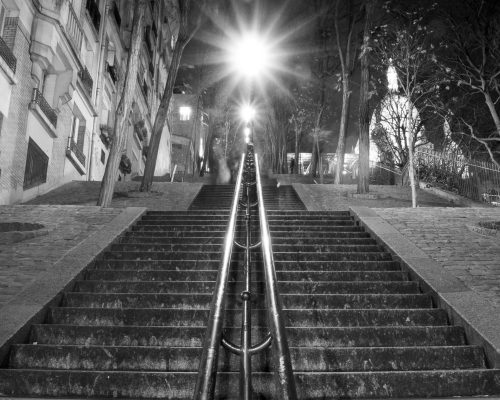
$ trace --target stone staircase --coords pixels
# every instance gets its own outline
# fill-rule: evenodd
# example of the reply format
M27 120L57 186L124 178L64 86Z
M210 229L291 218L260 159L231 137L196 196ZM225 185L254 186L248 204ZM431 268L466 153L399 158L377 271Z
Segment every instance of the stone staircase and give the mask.
M305 210L306 208L291 185L287 185L277 186L276 181L267 178L266 184L263 183L263 193L264 201L268 210ZM190 210L229 210L234 192L234 185L204 185L190 206Z
M446 397L500 394L500 371L487 368L481 347L468 345L462 327L449 325L445 311L433 307L431 297L421 292L416 282L411 282L392 257L355 223L347 212L318 212L270 210L268 214L279 285L285 309L288 340L300 399ZM87 271L71 292L66 293L60 306L49 310L46 323L32 326L29 343L12 346L8 368L0 369L0 395L52 397L110 397L191 399L228 217L228 210L199 210L184 212L149 212ZM233 256L225 323L227 336L234 342L239 343L242 273L237 263L243 255L237 250ZM253 333L255 343L267 334L262 266L260 256L253 260ZM222 349L217 384L218 399L238 399L238 359ZM253 357L253 385L259 399L275 399L273 368L269 352Z

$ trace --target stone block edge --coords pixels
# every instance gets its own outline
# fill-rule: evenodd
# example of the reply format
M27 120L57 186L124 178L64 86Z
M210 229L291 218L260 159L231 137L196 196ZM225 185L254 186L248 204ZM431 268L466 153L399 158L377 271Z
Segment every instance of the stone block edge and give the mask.
M495 314L487 314L490 318L486 319L486 315L477 315L472 304L456 301L457 295L468 298L472 301L478 301L479 295L472 291L443 268L435 261L429 257L410 257L411 254L421 253L420 249L402 235L391 245L390 240L396 238L394 234L386 235L383 229L377 228L385 226L386 222L381 216L372 216L375 211L365 207L350 207L349 211L356 221L362 226L400 262L403 268L408 271L412 279L419 281L422 288L430 293L436 305L446 310L452 322L457 325L462 326L470 343L482 346L485 351L489 367L500 368L500 320L493 321L490 315L500 315L500 306ZM439 273L433 274L426 273L431 267ZM404 243L405 248L401 250L397 247Z
M92 262L115 241L118 237L124 233L148 210L143 207L127 207L111 220L105 229L95 231L52 265L52 267L39 276L41 277L24 289L0 309L0 321L2 321L2 328L0 328L0 367L5 367L8 360L10 346L15 343L22 343L27 341L31 325L43 322L49 307L58 305L65 290L69 290L88 265ZM39 293L40 289L46 290L52 276L53 269L60 269L64 265L69 265L66 276L58 277L58 282L50 287L50 292ZM24 312L16 312L16 309L22 310ZM39 299L32 303L31 299Z

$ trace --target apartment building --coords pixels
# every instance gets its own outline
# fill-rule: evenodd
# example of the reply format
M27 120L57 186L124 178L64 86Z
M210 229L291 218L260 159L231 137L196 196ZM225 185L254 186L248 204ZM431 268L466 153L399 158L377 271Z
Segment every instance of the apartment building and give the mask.
M0 129L0 204L11 204L26 201L72 180L102 180L111 141L118 86L124 77L132 27L133 0L0 0ZM134 101L128 122L126 147L123 151L123 157L131 166L131 171L121 171L117 179L129 179L143 172L146 159L146 153L159 100L166 82L168 68L176 35L176 28L166 12L169 0L147 1L144 43L140 56L140 64ZM163 175L171 171L171 146L170 133L166 125L162 138L155 174Z

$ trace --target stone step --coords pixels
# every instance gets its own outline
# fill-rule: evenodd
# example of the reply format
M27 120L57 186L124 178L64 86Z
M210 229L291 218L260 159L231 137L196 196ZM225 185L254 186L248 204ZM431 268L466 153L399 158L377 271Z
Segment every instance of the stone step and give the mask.
M193 281L202 280L215 281L219 272L215 270L192 270L188 271L168 270L88 270L84 279L93 280L120 281ZM316 271L278 271L277 276L278 280L289 281L379 281L386 280L391 281L406 280L407 275L400 271ZM228 279L232 280L243 279L243 270L232 268ZM257 280L264 280L264 272L262 268L256 271L252 270L252 276Z
M359 294L368 293L417 294L419 291L417 282L392 281L353 281L325 282L321 281L307 282L281 281L278 288L282 294L292 294L296 293L309 294ZM76 282L74 291L83 292L110 293L212 293L216 283L212 281L139 281L135 282L97 281L84 280ZM237 292L243 289L243 282L232 282L228 288L229 292ZM255 293L264 293L265 289L262 282L252 283Z
M284 217L293 216L306 216L304 217L313 216L338 216L347 217L351 216L350 211L308 211L304 210L300 211L294 210L266 210L268 216L280 216ZM180 216L211 216L228 215L225 213L221 213L220 211L212 210L202 210L174 211L152 210L148 210L145 216L154 216L158 217L167 216L173 217Z
M433 326L425 327L394 326L390 327L287 327L286 332L290 347L389 347L412 346L449 346L466 345L463 328L455 326ZM200 347L206 333L206 327L169 327L117 326L90 326L45 324L32 326L30 342L39 344L72 345L139 346L192 347ZM240 328L225 328L225 333L229 339L239 342ZM256 342L262 339L269 330L253 327L252 336Z
M299 399L324 398L333 398L430 397L454 396L458 393L464 396L500 394L500 371L493 369L471 369L467 370L346 372L298 372L294 374ZM69 396L142 398L192 399L197 376L197 372L151 372L47 370L12 370L0 370L0 394L10 396L52 396L56 397ZM259 398L279 398L275 383L274 373L269 372L253 373L253 390ZM237 395L232 396L227 393L239 393L239 374L234 372L217 373L216 398L237 399Z
M112 245L110 251L113 252L198 252L218 252L222 253L223 248L221 244L206 244L202 242L197 244L180 243L174 244L130 243L122 243ZM304 244L300 245L280 244L273 244L273 252L277 254L282 252L291 253L295 252L300 253L306 252L311 253L349 252L372 252L383 251L383 247L378 245L352 244L343 244L339 245L331 244Z
M49 309L48 322L54 324L105 326L191 326L206 326L210 314L210 309L148 308L83 308L58 307ZM301 327L320 327L391 326L438 326L447 324L447 316L443 310L435 309L384 309L380 310L372 309L328 309L324 310L312 309L284 309L284 317L288 326ZM224 320L227 326L241 326L241 310L233 310L227 309ZM266 310L254 309L252 315L252 326L266 326L267 316Z
M10 357L10 367L15 368L85 370L112 371L128 370L139 371L197 371L202 347L176 347L166 348L162 347L96 346L79 346L33 345L13 345ZM294 371L317 371L340 372L369 371L394 371L485 368L482 348L478 346L436 346L432 347L390 347L368 348L357 347L337 348L321 348L291 347L290 352ZM252 356L252 371L273 371L270 352L266 351ZM239 362L237 357L220 354L218 371L239 371Z
M327 234L335 232L363 232L363 227L352 225L333 225L319 226L315 224L305 225L296 225L276 224L271 226L270 227L271 235L283 235L283 232L294 231L300 234L301 237L315 235L320 232L324 234ZM225 232L227 228L227 224L210 225L196 224L173 225L136 224L132 228L132 232L136 232L153 231L157 232L194 231Z
M225 230L219 229L221 230L206 232L208 231L196 231L196 230L164 232L152 230L150 231L132 231L127 233L123 238L138 238L142 240L154 239L186 238L217 239L225 237ZM365 239L370 237L368 233L359 230L352 232L330 232L326 233L320 232L315 232L313 237L305 237L303 233L299 231L295 232L285 231L273 231L271 237L273 244L276 239L299 241L306 240L333 240L337 238L344 239L355 238L363 238ZM235 236L244 237L244 233L237 231Z
M275 261L296 261L300 262L307 261L388 261L392 260L391 254L387 252L348 252L350 251L342 252L324 253L308 252L280 252L274 253Z
M378 261L365 261L361 260L345 261L285 261L275 260L275 265L276 271L377 271L400 271L401 268L398 262L392 260ZM94 268L99 269L110 269L114 270L123 269L129 270L133 269L138 270L163 270L167 269L182 270L218 270L220 263L220 259L216 260L113 260L99 260L94 263ZM239 264L233 263L233 268L237 268ZM253 263L257 266L259 263Z
M215 236L205 237L201 236L183 237L158 237L135 235L129 235L123 237L118 241L122 244L139 244L162 245L185 244L196 244L201 245L214 244L223 245L224 236ZM368 237L343 237L315 239L292 238L286 237L273 237L271 239L273 245L291 245L296 246L309 245L307 246L316 245L375 245L378 243L375 240ZM237 235L238 239L244 242L243 235Z
M156 224L163 221L165 224L183 221L190 223L194 221L200 223L207 223L223 219L227 222L229 219L229 213L221 213L213 215L193 214L151 215L149 213L141 217L141 222L148 221ZM354 224L353 216L346 214L335 214L313 215L305 214L301 215L293 214L284 215L278 214L270 214L267 221L271 222L282 221L286 223L293 222L301 223L307 221L311 222L340 221L349 221ZM244 221L244 211L240 210L237 216L238 220ZM256 216L254 219L257 220Z
M387 252L376 251L356 252L352 252L346 251L342 252L324 253L291 251L289 252L279 252L275 253L275 261L294 261L298 262L309 261L387 261L392 260L391 254ZM178 251L174 252L154 251L121 251L119 252L106 252L103 257L106 260L145 260L149 261L158 260L182 260L199 261L206 260L221 261L221 251ZM233 252L233 261L238 257L241 261L243 258L243 250L236 248ZM255 257L258 261L261 256L258 252Z
M163 294L147 293L95 293L69 292L64 295L63 306L74 307L119 308L162 308L209 309L213 298L212 294L194 293ZM345 309L356 309L361 308L365 309L408 308L430 308L432 305L431 296L422 294L322 294L315 295L299 294L282 294L283 305L288 308ZM227 307L233 308L242 304L239 294L228 295ZM254 296L252 304L258 307L264 307L265 301L263 297Z

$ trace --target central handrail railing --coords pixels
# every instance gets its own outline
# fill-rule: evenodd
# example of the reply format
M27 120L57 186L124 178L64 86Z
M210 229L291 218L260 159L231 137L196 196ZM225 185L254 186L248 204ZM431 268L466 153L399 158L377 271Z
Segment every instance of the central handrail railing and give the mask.
M228 227L225 239L221 266L217 279L212 302L205 340L200 361L199 370L194 396L194 400L213 400L215 393L219 350L221 346L240 357L240 400L252 400L252 385L251 356L272 345L272 356L277 375L277 388L276 393L280 399L293 400L297 398L290 355L285 330L281 300L279 296L276 274L271 246L271 240L265 208L257 154L253 155L253 145L248 145L246 158L243 154L236 184ZM245 287L241 294L243 305L241 344L236 345L223 336L223 320L228 279L233 246L235 245L245 250L244 277ZM261 246L263 257L267 307L268 305L268 321L270 332L260 343L252 346L251 333L251 297L250 284L251 250ZM234 240L238 206L245 207L246 235L246 242L242 244ZM252 244L251 229L251 216L253 207L258 207L258 213L261 238L259 242ZM240 201L243 177L246 191L244 201ZM258 201L252 201L255 196Z

